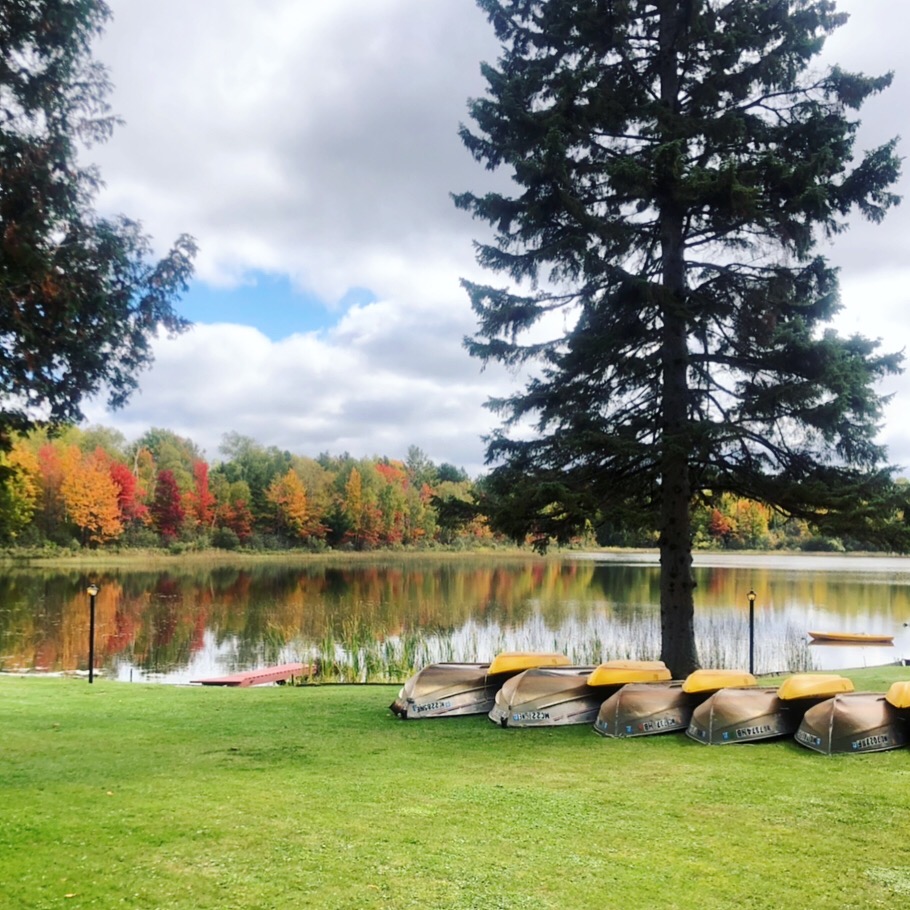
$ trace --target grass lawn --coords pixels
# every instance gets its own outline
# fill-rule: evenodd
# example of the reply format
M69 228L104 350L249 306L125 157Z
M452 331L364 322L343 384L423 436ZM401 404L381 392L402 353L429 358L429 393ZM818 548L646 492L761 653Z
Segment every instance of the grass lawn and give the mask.
M679 733L634 740L604 740L587 727L503 731L483 717L403 722L386 710L397 687L265 687L241 690L5 677L0 678L0 906L5 910L124 908L174 910L366 910L372 908L439 910L730 908L906 908L910 902L910 751L824 757L788 741L705 748ZM910 669L857 670L857 689L883 689Z

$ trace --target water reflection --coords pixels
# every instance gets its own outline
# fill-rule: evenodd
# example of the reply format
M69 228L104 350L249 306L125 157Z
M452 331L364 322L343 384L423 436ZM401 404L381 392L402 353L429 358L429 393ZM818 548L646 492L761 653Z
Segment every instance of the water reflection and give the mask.
M653 658L659 654L659 570L653 555L598 556L594 558L540 559L424 559L411 561L268 563L217 567L195 565L159 571L111 570L91 573L101 589L96 599L96 655L105 672L121 679L179 682L277 663L318 658L344 678L395 678L411 664L443 659L484 660L503 649L561 649L579 664L617 657ZM734 558L714 554L699 558L696 569L697 633L702 663L715 666L748 666L748 590L756 590L755 659L757 672L882 664L910 655L910 560L794 557ZM87 669L88 600L84 590L90 576L80 571L13 569L0 574L0 670L74 671ZM894 634L893 648L809 647L805 633L810 629Z

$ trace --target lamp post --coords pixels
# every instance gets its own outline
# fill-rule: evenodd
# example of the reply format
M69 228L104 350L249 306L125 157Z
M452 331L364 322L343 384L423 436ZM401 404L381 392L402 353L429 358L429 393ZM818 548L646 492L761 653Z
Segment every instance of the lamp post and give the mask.
M748 593L749 609L749 670L750 674L754 674L754 607L756 596L755 590L750 589Z
M99 590L99 586L93 583L87 586L86 590L89 595L90 601L90 617L89 640L89 674L88 678L89 684L93 684L94 668L95 609L95 600Z

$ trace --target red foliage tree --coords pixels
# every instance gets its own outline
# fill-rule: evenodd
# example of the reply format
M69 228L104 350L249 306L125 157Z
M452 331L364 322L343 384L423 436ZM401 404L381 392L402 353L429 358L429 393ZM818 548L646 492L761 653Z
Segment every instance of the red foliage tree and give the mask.
M131 523L146 523L149 519L149 511L147 507L142 501L144 494L140 488L136 477L124 463L112 460L109 465L109 473L118 490L117 499L121 520L125 526Z
M180 492L173 472L169 470L160 470L157 476L154 499L151 504L150 511L155 526L163 538L167 541L171 541L177 538L186 514L182 506Z
M193 464L194 487L187 495L186 499L188 512L202 527L211 527L215 519L215 497L210 488L209 481L209 465L204 461L197 459Z
M225 504L219 511L219 520L222 526L229 528L235 533L241 542L245 542L252 536L253 518L252 513L246 501L239 499Z

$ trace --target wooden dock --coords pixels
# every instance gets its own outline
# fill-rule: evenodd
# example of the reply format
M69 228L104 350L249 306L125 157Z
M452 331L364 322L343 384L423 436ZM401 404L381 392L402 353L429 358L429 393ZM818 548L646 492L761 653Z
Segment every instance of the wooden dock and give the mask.
M220 686L245 687L286 681L297 677L308 676L312 674L313 670L312 666L301 663L290 663L219 677L191 680L191 683L209 686Z

